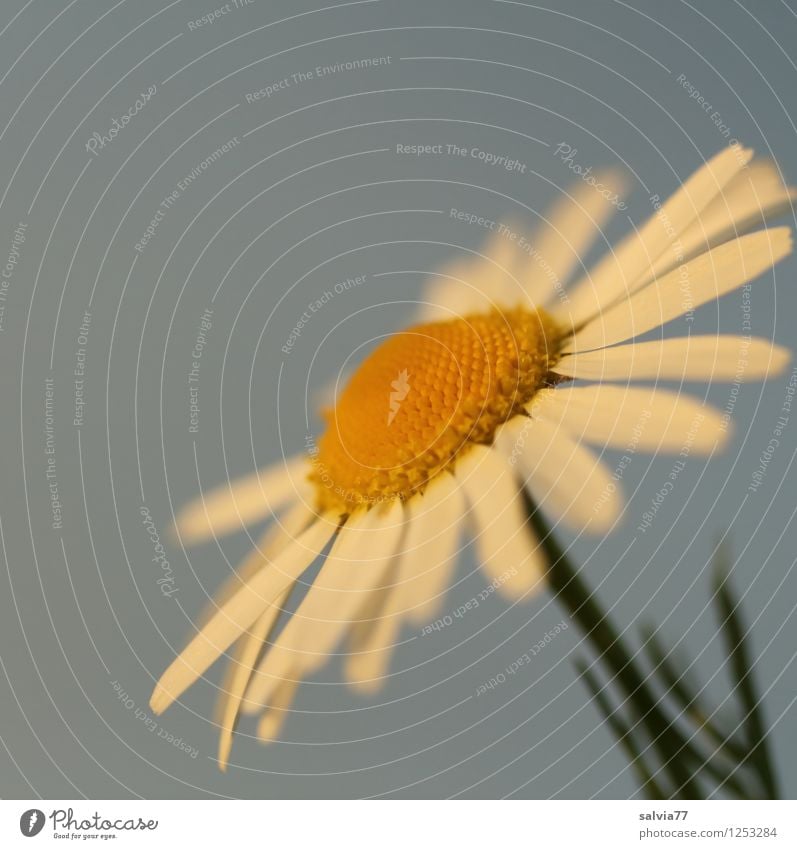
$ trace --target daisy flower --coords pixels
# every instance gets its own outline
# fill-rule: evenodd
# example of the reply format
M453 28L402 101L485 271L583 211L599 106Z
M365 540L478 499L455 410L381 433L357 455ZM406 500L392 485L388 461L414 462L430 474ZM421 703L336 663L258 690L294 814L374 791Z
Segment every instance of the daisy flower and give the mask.
M765 228L765 221L790 208L794 190L784 187L772 162L751 161L752 151L732 146L710 160L589 271L569 285L613 208L595 186L582 183L549 213L545 227L527 243L503 227L486 252L434 275L416 324L389 337L363 361L326 415L326 428L310 455L293 458L202 496L179 514L176 527L185 544L214 538L268 517L274 520L246 562L229 579L196 634L156 684L150 706L160 714L234 644L228 676L221 692L219 764L225 769L238 714L260 714L258 733L264 741L276 738L300 682L317 671L342 644L346 680L366 693L380 687L402 625L426 623L438 614L466 532L492 589L513 600L528 597L544 586L547 562L529 524L522 490L557 523L562 522L580 532L606 534L619 519L624 506L617 477L600 459L602 448L670 453L708 456L729 441L729 416L685 394L660 388L657 381L700 382L762 379L784 369L790 354L766 339L721 335L685 335L667 339L648 333L756 279L792 251L788 227ZM323 566L284 628L275 627L293 589L319 556ZM597 182L618 183L618 176L606 173Z

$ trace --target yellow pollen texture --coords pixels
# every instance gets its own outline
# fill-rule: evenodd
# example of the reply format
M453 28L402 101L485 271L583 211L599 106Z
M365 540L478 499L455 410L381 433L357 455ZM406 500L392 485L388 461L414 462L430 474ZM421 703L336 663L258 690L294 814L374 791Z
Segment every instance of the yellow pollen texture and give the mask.
M350 512L355 506L408 496L423 489L429 480L452 463L471 443L490 443L497 427L517 412L547 381L550 368L556 358L560 336L554 321L542 311L519 308L411 327L388 338L365 360L341 394L334 409L325 414L327 427L312 459L312 475L321 508Z

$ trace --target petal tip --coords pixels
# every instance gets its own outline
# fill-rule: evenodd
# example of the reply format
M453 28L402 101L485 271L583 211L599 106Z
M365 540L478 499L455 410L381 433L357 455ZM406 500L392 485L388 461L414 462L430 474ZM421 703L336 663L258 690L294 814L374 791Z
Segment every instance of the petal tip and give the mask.
M220 772L226 773L227 771L232 745L232 733L225 732L220 736L217 761Z
M734 426L730 419L723 419L717 432L716 441L716 449L719 451L725 451L732 440L734 433Z
M792 252L794 243L792 230L790 226L785 225L769 229L771 247L777 255L776 261Z
M793 354L791 350L784 346L773 344L771 350L771 360L769 368L769 376L776 376L782 374L792 359Z
M149 708L157 715L162 714L170 705L174 700L164 687L161 679L154 689L149 701Z
M273 743L277 737L284 720L284 711L277 709L268 709L258 724L257 733L258 738L265 744Z

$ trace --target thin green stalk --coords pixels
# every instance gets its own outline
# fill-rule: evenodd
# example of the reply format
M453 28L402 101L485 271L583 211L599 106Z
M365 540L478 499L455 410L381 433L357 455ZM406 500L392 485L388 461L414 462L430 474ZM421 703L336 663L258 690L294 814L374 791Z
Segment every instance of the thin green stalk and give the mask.
M643 789L650 799L663 800L670 798L648 768L642 750L635 740L632 729L620 718L619 712L613 708L609 699L603 691L597 678L590 670L584 662L578 661L576 667L592 694L604 718L624 750L629 761L637 774Z
M642 628L643 646L654 668L675 701L701 732L705 734L715 745L718 751L737 764L743 762L749 755L748 748L737 742L714 721L708 718L708 712L702 706L699 699L688 687L685 677L679 674L665 648L652 628Z
M695 799L704 797L695 775L682 756L689 744L661 709L642 672L625 647L609 616L603 612L590 591L556 541L536 505L527 496L527 508L530 521L547 554L550 565L548 575L551 586L558 598L568 609L573 620L578 623L623 692L638 721L645 727L664 767L669 775L671 785L676 788L675 794Z
M729 576L726 559L723 552L718 552L713 575L714 586L721 616L722 631L741 703L745 714L744 728L750 750L746 760L756 771L763 785L767 798L779 799L779 792L769 752L763 718L752 675L752 667L745 637L745 629L738 612L739 604L735 600L730 589Z

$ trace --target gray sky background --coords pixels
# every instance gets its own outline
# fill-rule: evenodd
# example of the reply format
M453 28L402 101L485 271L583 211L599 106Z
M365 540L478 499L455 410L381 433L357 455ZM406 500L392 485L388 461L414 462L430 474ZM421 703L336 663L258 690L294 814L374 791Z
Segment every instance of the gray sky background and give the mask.
M193 23L222 5L196 0L80 2L0 10L0 267L18 250L4 299L0 337L0 519L3 543L0 574L0 794L4 797L448 797L628 797L636 780L574 672L572 660L589 655L575 626L562 633L529 666L496 691L476 698L475 691L545 635L566 614L547 596L510 608L495 596L444 631L423 637L405 630L386 689L370 700L341 687L337 662L302 687L282 742L264 748L244 720L227 775L218 772L212 709L219 667L151 727L147 703L154 682L190 633L190 620L251 544L245 534L188 552L166 543L179 594L164 598L140 509L145 506L164 537L174 511L204 488L301 449L319 399L356 347L409 321L427 270L483 243L484 232L445 214L453 207L529 228L573 176L553 151L567 143L583 167L617 166L632 185L627 210L606 227L604 246L650 215L650 195L664 196L733 137L776 159L786 179L796 183L797 17L793 3L580 0L551 3L413 0L336 3L251 0L198 27ZM709 463L691 459L646 533L635 529L671 469L673 459L636 456L623 477L631 499L622 528L604 541L578 540L573 551L587 579L624 628L651 622L695 664L694 676L714 700L723 700L728 682L713 616L707 563L716 540L726 532L734 555L734 587L742 595L782 786L791 798L797 791L793 648L797 642L793 460L797 446L797 419L786 423L757 492L747 490L774 433L791 371L767 384L743 386L734 408L735 435L729 451ZM793 257L755 283L751 297L753 332L793 347L797 262ZM395 144L458 144L516 158L528 167L522 176L469 158L397 156ZM306 305L337 281L361 275L366 283L334 299L311 320L289 357L280 348ZM190 434L187 377L202 314L214 310L201 365L199 433ZM741 294L697 312L691 332L741 332ZM445 609L465 604L485 585L465 556ZM302 78L317 66L388 56L378 67ZM115 138L93 145L145 92L145 103ZM83 424L75 427L75 370L85 366ZM140 242L166 195L178 193L145 246ZM233 139L229 151L187 183L200 162ZM50 483L63 506L62 528L53 528ZM730 388L716 384L706 397L724 408ZM288 78L271 96L246 97ZM45 399L49 379L54 393L50 423ZM689 93L694 89L713 107L709 113Z

